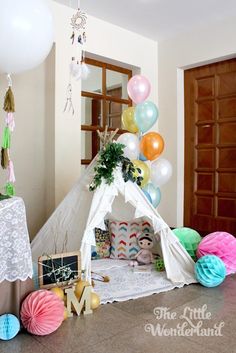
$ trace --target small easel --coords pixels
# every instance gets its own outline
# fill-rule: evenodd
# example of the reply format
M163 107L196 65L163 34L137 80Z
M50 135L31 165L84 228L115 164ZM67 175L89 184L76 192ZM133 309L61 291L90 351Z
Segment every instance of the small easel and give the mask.
M111 142L112 142L113 139L119 130L118 128L114 131L112 131L108 132L108 127L106 124L105 129L105 131L103 132L99 132L101 131L97 130L97 133L100 139L102 145L101 148L104 149L107 144Z

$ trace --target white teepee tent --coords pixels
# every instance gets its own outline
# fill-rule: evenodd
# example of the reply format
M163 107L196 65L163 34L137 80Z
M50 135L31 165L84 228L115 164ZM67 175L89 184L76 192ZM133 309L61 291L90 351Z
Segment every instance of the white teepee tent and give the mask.
M72 251L81 250L82 262L82 267L86 272L87 278L90 279L91 271L91 246L95 246L95 238L94 231L95 227L105 229L104 222L104 218L111 218L119 220L132 220L138 218L146 219L152 223L156 237L160 237L162 252L165 264L167 278L176 283L188 284L196 282L194 274L194 262L186 251L182 246L177 238L150 203L137 185L129 181L125 183L119 169L116 169L114 173L114 181L112 185L108 185L104 182L94 192L90 192L88 187L94 176L94 168L96 164L96 158L95 158L78 182L61 203L37 235L32 242L32 254L35 261L43 254L51 254Z

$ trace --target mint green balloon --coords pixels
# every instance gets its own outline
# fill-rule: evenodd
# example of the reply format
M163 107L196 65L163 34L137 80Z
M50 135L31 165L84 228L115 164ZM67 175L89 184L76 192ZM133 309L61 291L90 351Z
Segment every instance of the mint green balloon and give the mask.
M134 119L138 127L140 132L144 133L148 131L155 123L156 122L159 115L158 109L156 105L152 102L150 101L146 101L143 103L141 103L136 106Z
M178 238L180 242L192 258L194 260L196 260L196 254L197 248L202 239L199 233L193 229L186 227L180 227L182 228L177 228L173 230L174 233Z

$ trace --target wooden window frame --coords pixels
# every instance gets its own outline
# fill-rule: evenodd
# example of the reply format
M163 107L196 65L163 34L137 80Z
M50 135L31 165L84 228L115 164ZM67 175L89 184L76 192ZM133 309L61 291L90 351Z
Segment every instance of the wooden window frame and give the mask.
M113 102L128 105L130 108L132 105L132 101L130 98L126 99L110 96L106 94L107 87L106 86L107 70L109 70L128 75L128 80L130 80L132 76L132 70L121 67L96 60L90 58L86 58L85 61L86 64L102 68L102 93L96 93L84 91L81 91L81 97L96 99L101 101L103 108L101 113L102 119L102 126L96 125L81 125L81 131L86 131L94 132L97 130L102 131L106 130L105 129L107 114L107 102ZM90 164L91 160L89 159L81 159L81 164L86 165ZM121 128L117 133L120 134L127 131ZM114 130L114 128L108 128L108 132Z

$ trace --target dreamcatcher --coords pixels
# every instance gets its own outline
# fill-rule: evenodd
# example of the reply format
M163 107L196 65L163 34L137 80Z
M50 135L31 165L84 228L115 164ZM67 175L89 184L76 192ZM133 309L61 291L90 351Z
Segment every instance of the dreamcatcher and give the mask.
M89 69L85 62L85 52L84 48L87 39L86 34L86 29L87 17L86 13L82 11L79 7L79 0L78 3L78 9L72 17L70 21L70 25L72 29L72 33L70 37L71 43L74 46L79 46L82 52L81 58L77 59L75 56L71 58L69 69L69 82L67 88L67 93L65 106L63 111L70 113L74 116L74 108L72 98L72 86L71 79L73 78L78 81L79 80L86 80L89 74Z
M86 34L85 29L87 20L87 16L82 10L78 9L76 13L72 16L71 21L71 26L73 31L70 39L72 40L72 44L76 43L75 42L75 39L77 39L77 43L78 43L82 45L86 43ZM77 36L76 34L77 32Z

